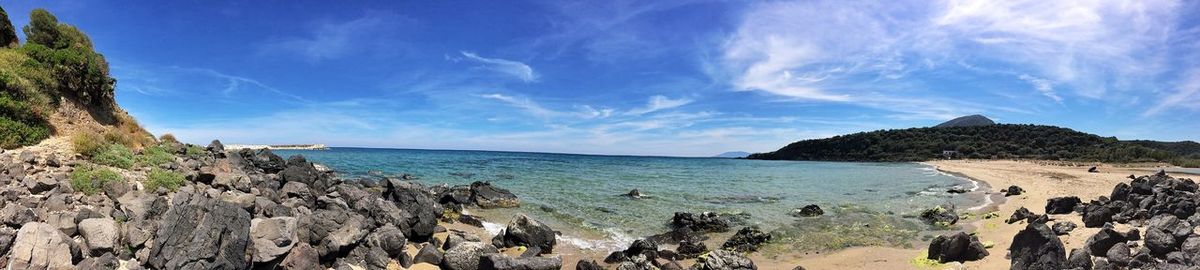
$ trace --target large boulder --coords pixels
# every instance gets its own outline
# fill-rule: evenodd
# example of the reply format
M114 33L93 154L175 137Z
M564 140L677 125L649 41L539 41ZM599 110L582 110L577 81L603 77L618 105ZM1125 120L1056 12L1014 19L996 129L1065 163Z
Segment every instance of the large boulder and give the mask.
M17 203L9 203L0 210L0 222L10 227L19 228L25 224L31 222L36 221L37 219L36 213L30 208Z
M703 242L699 241L694 241L684 240L680 241L676 249L676 253L679 257L684 258L695 258L709 251L707 247Z
M951 235L942 235L935 238L930 244L927 258L931 260L936 260L942 263L954 261L958 262L979 260L990 254L976 236L965 234L967 233L959 232Z
M1149 249L1154 256L1163 256L1170 252L1178 250L1180 242L1176 238L1175 236L1168 232L1155 228L1151 228L1146 231L1144 242L1145 247Z
M443 253L438 249L436 245L430 244L426 244L419 250L413 258L413 263L428 263L434 265L438 265L442 263L443 257Z
M91 218L81 221L78 225L78 229L80 233L86 240L85 242L91 254L94 256L113 251L120 243L120 235L121 231L119 226L113 219L107 218Z
M1074 269L1093 269L1093 263L1092 259L1091 254L1087 249L1073 249L1070 253L1068 258L1067 267Z
M1005 192L1005 197L1011 196L1015 196L1023 194L1026 191L1019 186L1013 185L1002 191Z
M277 173L286 168L287 162L281 157L275 154L269 149L260 149L247 159L256 167L263 170L266 173Z
M317 251L307 243L297 243L291 250L286 257L282 260L278 266L279 269L290 270L326 269L319 263L319 259Z
M445 269L450 270L475 270L480 269L481 258L486 254L499 253L495 247L478 242L466 242L458 245L445 252L441 266Z
M699 214L695 214L684 212L675 212L669 225L674 229L678 229L685 228L695 232L724 232L729 230L730 224L725 220L720 218L717 214L710 212L704 212Z
M424 187L417 183L405 181L397 179L388 179L383 196L386 199L395 204L395 206L406 211L410 214L402 224L394 224L398 227L405 231L405 235L409 239L417 241L423 241L429 239L432 235L438 219L442 214L443 207L433 200L432 196Z
M1070 213L1074 210L1076 206L1082 202L1078 197L1072 196L1067 197L1059 197L1048 199L1047 204L1045 209L1047 214L1066 214Z
M503 246L508 247L524 246L527 247L536 247L540 249L541 254L552 253L556 240L556 232L548 226L521 213L508 223L500 239Z
M722 249L730 250L744 253L756 251L761 246L771 239L771 235L752 227L743 227L722 245Z
M598 263L594 260L588 260L582 259L577 262L576 266L576 270L604 270L604 268Z
M701 270L757 270L757 266L748 258L738 253L724 250L716 250L698 258L696 264L692 266L694 269Z
M471 199L476 205L482 208L510 208L519 207L519 199L512 193L510 191L492 186L489 182L476 181L470 185Z
M919 217L920 219L929 224L937 226L947 226L955 224L960 219L954 208L951 204L950 206L939 206L928 209L922 212Z
M1010 258L1011 260L1010 269L1017 270L1053 270L1064 269L1066 265L1066 256L1063 244L1049 227L1043 223L1031 223L1026 226L1026 228L1014 236L1010 249Z
M73 269L73 260L80 257L79 250L71 239L52 225L38 222L25 223L19 230L13 243L8 261L7 269Z
M159 269L243 269L249 265L247 250L250 245L249 239L251 218L248 212L231 203L205 198L200 194L181 191L173 199L174 205L163 216L156 234L150 254L149 265Z
M1126 242L1127 240L1126 235L1107 227L1102 229L1092 236L1085 242L1084 247L1088 249L1091 254L1106 254L1110 248L1117 244Z
M259 263L272 261L289 252L298 241L297 224L297 219L293 217L276 217L272 218L256 218L250 221L250 239L253 245L253 261Z
M1102 205L1090 204L1083 208L1084 210L1082 219L1085 227L1090 228L1095 228L1100 227L1109 222L1113 221L1113 215L1115 214L1112 208Z
M794 209L791 214L792 216L797 217L810 217L819 216L824 214L824 212L819 206L814 204L810 204L798 209Z
M330 254L342 253L348 251L361 241L366 235L368 231L368 227L362 216L353 213L349 218L340 223L340 226L330 232L320 241L320 245L318 250L320 255L324 257Z
M1031 223L1039 216L1024 207L1020 207L1019 209L1015 210L1013 214L1004 222L1011 224L1021 221L1026 221L1027 223Z
M503 254L486 254L481 260L480 269L485 270L557 270L562 268L562 259L559 257L525 257L515 258L507 256Z
M1078 227L1075 223L1068 221L1061 221L1059 222L1055 222L1052 227L1053 231L1058 235L1066 235Z

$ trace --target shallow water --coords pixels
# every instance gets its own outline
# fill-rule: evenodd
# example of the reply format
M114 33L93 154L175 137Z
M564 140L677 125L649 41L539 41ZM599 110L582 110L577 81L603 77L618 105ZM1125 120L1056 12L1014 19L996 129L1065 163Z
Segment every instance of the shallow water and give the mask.
M931 167L915 163L863 163L774 161L699 158L607 156L510 152L334 148L327 151L277 151L282 157L301 153L310 160L334 168L343 178L392 176L410 173L426 184L467 184L474 181L491 181L494 185L511 190L522 199L522 207L518 209L474 211L497 223L504 223L513 213L525 213L563 231L565 240L587 248L616 249L635 238L665 231L665 223L676 211L732 213L750 213L749 223L769 230L795 225L797 220L789 215L790 210L809 204L821 205L831 215L837 215L838 205L851 206L858 211L894 216L910 215L938 204L953 203L964 209L977 203L963 196L949 196L944 190L957 184L971 189L973 182L938 172ZM636 188L649 198L633 200L620 195Z

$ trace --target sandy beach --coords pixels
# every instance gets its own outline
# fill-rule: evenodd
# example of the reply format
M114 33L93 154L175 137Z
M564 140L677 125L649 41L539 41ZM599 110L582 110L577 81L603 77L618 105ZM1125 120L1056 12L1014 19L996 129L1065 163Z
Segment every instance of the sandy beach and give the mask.
M1128 181L1129 174L1144 175L1156 170L1152 167L1119 167L1100 165L1098 173L1087 173L1088 166L1070 166L1034 161L977 161L956 160L925 162L941 171L964 176L987 183L993 189L976 191L999 198L1003 198L999 190L1015 185L1022 187L1027 193L998 200L992 205L969 212L974 214L972 218L960 221L966 231L975 232L983 243L994 243L985 259L962 264L918 265L913 260L924 255L926 247L920 246L909 249L885 247L857 247L820 255L789 259L750 256L767 269L786 269L772 266L802 265L808 269L1008 269L1010 262L1006 255L1014 235L1025 227L1025 222L1007 224L1003 222L1016 210L1023 206L1037 214L1043 213L1048 198L1065 196L1076 196L1086 202L1101 196L1108 196L1116 183ZM1055 219L1075 222L1081 226L1068 235L1059 236L1068 250L1082 247L1086 239L1097 232L1099 228L1083 228L1080 215L1072 213L1065 215L1050 215ZM989 212L999 213L999 218L984 219L978 218ZM1128 225L1117 224L1118 231L1128 230ZM1186 178L1191 176L1179 175Z

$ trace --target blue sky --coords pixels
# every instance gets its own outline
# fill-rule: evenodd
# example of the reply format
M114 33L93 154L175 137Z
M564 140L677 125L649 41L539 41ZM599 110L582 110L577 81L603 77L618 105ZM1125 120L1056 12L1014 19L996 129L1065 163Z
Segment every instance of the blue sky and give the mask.
M771 151L792 141L862 131L932 125L960 115L983 114L1001 122L1057 125L1121 139L1200 140L1200 7L1197 1L997 1L426 1L7 1L3 4L16 26L26 25L30 9L41 6L88 33L111 64L119 103L154 133L170 132L187 142L204 143L216 137L227 143L323 143L336 146L502 150L607 154L707 156L727 151Z

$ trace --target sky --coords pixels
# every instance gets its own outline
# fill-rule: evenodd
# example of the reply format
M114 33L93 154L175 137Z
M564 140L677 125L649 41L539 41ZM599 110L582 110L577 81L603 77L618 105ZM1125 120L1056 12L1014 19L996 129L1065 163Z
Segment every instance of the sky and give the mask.
M27 25L29 11L40 6L87 33L110 64L118 102L154 134L172 133L183 141L204 144L216 138L226 143L263 144L321 143L333 146L520 151L632 155L709 156L728 151L768 152L794 141L872 130L930 126L958 116L980 113L1002 123L1057 125L1120 139L1200 140L1200 1L1125 0L1032 1L1018 0L974 1L556 1L4 1L14 25Z

